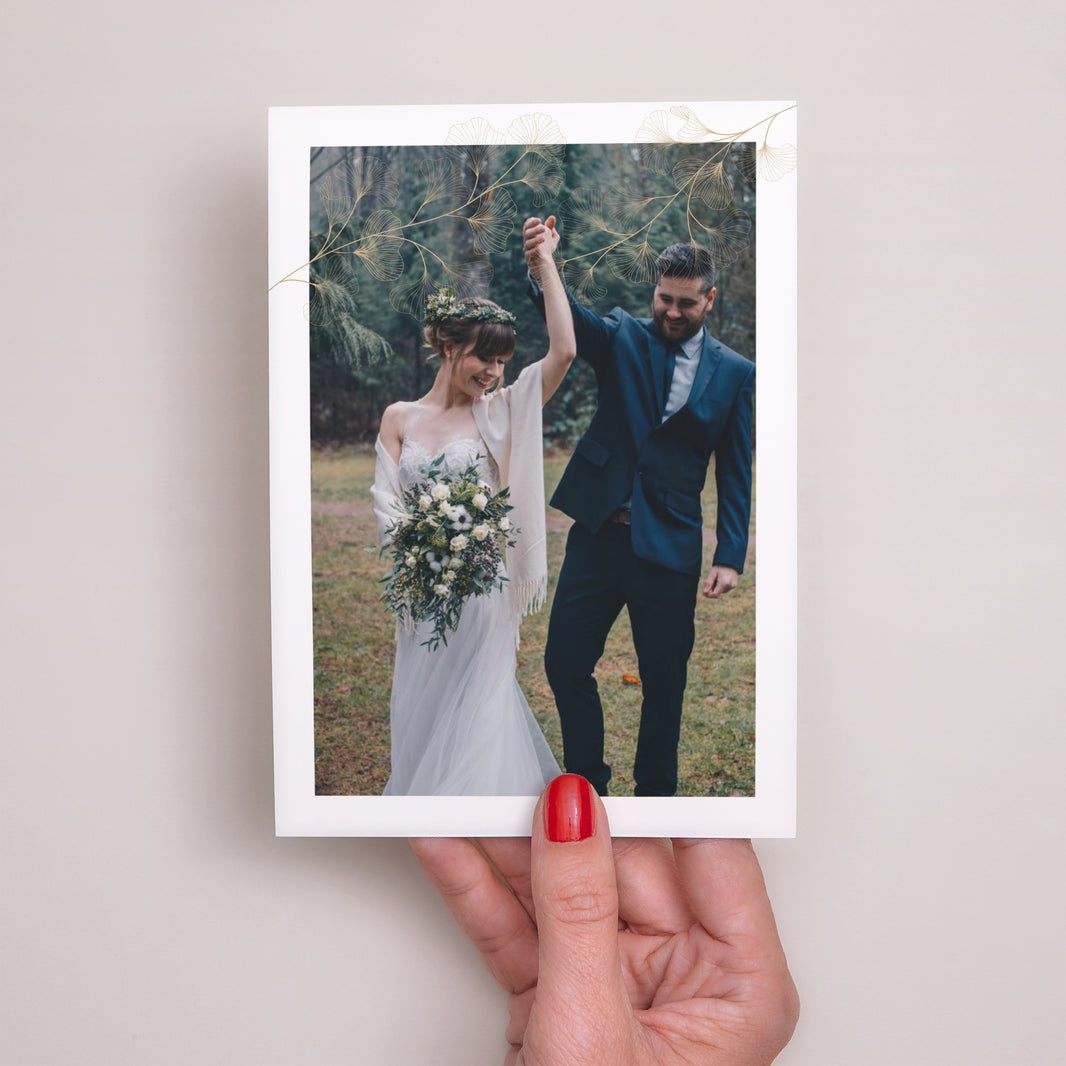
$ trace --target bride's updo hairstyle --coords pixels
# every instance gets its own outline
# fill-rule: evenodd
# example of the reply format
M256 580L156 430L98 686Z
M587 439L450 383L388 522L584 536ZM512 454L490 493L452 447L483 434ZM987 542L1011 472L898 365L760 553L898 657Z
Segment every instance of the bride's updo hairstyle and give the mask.
M514 315L488 299L476 297L458 299L447 290L442 290L428 301L423 337L425 346L431 351L430 358L444 358L444 345L450 341L462 349L473 344L473 353L486 361L513 353L515 346Z

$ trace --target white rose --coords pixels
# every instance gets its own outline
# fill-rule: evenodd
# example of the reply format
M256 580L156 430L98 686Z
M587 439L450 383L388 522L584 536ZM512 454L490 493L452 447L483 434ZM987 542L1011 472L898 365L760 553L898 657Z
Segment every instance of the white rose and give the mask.
M449 569L444 572L443 581L449 584L455 581L457 577L456 571L452 569Z
M483 510L487 506L488 500L487 496L484 493L478 492L473 497L471 501L474 507L479 510Z
M505 516L499 520L498 525L500 530L506 532L511 528L511 524L509 519Z
M454 552L462 551L469 543L468 539L464 534L459 534L451 539L450 544L451 550Z
M445 500L441 500L438 506L439 513L445 517L449 517L449 513L452 509L451 505Z
M433 592L438 596L443 597L449 595L450 589L447 584L440 584L433 586Z
M437 483L433 488L431 494L434 499L440 501L447 500L450 496L450 487L445 483Z
M489 526L483 523L473 527L471 533L474 538L479 541L482 541L488 537L491 531Z
M419 498L418 503L421 510L429 510L432 504L432 500L430 496L426 494L422 494Z
M454 570L459 569L462 565L462 561L457 557L450 559L447 563L448 568Z
M414 568L417 561L415 556L411 553L407 553L405 557L405 565L410 568Z

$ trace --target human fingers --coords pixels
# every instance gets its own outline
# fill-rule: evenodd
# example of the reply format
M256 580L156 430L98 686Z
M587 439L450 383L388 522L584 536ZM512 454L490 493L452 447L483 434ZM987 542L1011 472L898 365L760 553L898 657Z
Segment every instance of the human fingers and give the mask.
M523 225L523 247L524 255L528 258L533 255L544 238L545 228L540 218L530 216Z
M711 935L720 941L760 946L767 951L783 953L760 865L749 840L734 839L683 839L673 841L675 857L682 884L695 917Z
M799 999L785 957L758 860L748 840L674 840L674 848L681 876L692 906L703 927L727 952L717 961L720 974L735 987L725 997L743 1006L752 1038L757 1042L760 1062L771 1062L792 1037L799 1015Z
M524 246L527 257L534 257L543 260L550 260L553 255L556 241L551 230L546 226L542 225L539 229L528 238Z
M556 248L560 240L560 235L557 229L557 221L556 216L550 215L545 221L545 225L549 231L549 235L552 251Z
M530 878L531 858L529 837L507 838L494 837L477 839L476 844L495 868L504 882L511 890L529 916L534 919L534 910Z
M536 984L538 967L536 930L531 919L514 895L496 876L488 861L470 841L464 839L422 838L410 842L416 856L439 891L460 926L477 947L491 973L504 988L513 993L522 992Z
M712 567L704 586L703 591L704 596L715 599L732 590L737 586L739 578L737 572L729 568Z
M703 596L710 598L716 598L720 593L717 588L719 573L716 567L712 567L708 574L703 586Z
M616 839L612 841L619 897L619 915L630 931L644 935L670 935L690 928L694 920L681 884L670 846L667 841L645 838Z
M628 1061L620 1052L629 1048L632 1038L632 1017L622 975L618 941L618 897L609 830L604 806L586 779L569 773L553 780L540 799L534 818L532 841L532 884L540 946L540 968L536 1003L527 1038L535 1049L532 1061L558 1061L560 1040L566 1045L568 1063L577 1064Z

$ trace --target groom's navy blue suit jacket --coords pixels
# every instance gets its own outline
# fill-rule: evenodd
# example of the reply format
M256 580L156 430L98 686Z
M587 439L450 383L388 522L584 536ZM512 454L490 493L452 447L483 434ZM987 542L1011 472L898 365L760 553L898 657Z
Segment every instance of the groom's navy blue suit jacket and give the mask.
M742 571L746 555L751 496L751 442L755 365L705 333L703 349L689 399L683 407L662 423L667 350L651 319L636 319L618 307L604 319L571 300L579 356L592 366L598 382L598 408L586 433L582 436L550 502L594 534L629 499L633 553L672 570L699 576L703 554L703 519L700 499L712 453L714 457L717 493L716 546L713 562ZM543 310L542 298L534 290L533 297Z

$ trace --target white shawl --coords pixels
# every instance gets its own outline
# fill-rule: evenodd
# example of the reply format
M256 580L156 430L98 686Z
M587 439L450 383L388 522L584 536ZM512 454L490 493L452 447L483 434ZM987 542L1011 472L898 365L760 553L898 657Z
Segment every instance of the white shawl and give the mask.
M500 472L501 485L510 487L511 521L520 531L516 545L506 551L506 564L509 581L507 586L515 620L542 607L547 595L547 567L543 459L541 366L539 361L525 368L512 386L484 395L473 406L474 421L489 452ZM385 532L402 511L398 502L402 492L397 465L378 438L375 446L376 458L375 480L371 491L379 541L385 543Z

